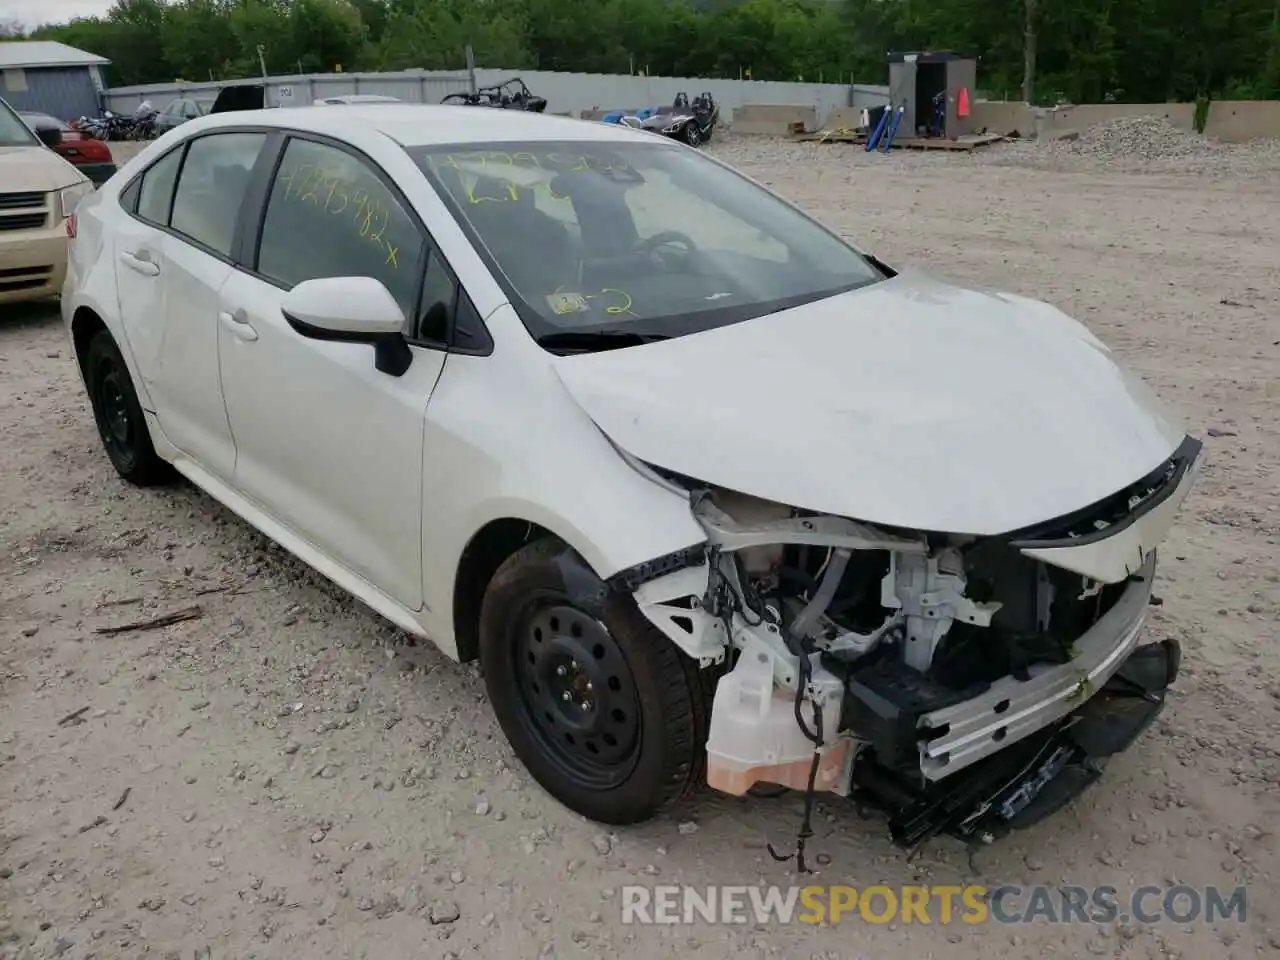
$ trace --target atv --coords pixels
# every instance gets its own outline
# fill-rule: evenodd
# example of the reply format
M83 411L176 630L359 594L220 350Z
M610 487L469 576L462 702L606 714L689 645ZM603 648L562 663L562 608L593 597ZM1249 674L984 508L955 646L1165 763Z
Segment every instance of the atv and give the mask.
M516 77L495 85L477 88L475 92L455 92L444 97L441 103L521 110L529 112L542 113L548 104L546 98L534 95L520 78Z
M679 92L670 106L659 107L649 116L640 121L640 127L684 142L695 147L711 139L718 119L719 109L710 92L703 92L690 103L687 93Z

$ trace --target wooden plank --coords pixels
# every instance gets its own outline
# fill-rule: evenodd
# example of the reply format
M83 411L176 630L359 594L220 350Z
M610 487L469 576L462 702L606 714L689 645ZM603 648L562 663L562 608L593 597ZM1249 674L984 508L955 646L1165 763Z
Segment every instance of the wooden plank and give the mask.
M894 140L893 147L898 148L925 150L939 150L968 152L980 147L989 145L1003 140L1003 136L992 134L968 136L955 140L944 138L899 138Z
M866 134L851 128L840 128L836 129L824 130L796 136L793 139L799 142L824 142L847 143L866 143Z
M994 134L970 135L959 139L906 137L894 138L892 149L902 148L920 150L937 150L966 152L1004 140L1003 136ZM792 137L796 142L866 144L867 139L866 133L845 129L816 132Z

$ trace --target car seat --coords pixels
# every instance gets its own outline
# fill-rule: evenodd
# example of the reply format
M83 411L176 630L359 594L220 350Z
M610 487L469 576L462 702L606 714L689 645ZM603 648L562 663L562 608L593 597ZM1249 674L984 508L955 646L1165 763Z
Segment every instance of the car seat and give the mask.
M561 285L577 282L579 264L571 237L565 225L537 207L533 191L494 177L480 176L468 192L463 192L459 198L468 219L513 284L524 293L547 293Z

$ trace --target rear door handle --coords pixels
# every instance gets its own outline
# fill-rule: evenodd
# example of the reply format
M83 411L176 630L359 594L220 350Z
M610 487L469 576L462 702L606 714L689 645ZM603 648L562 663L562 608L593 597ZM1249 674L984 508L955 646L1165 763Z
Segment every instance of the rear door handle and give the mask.
M121 252L120 259L123 264L130 269L145 276L152 277L158 276L160 272L160 266L150 259L150 254L145 251L139 253Z
M238 309L233 313L224 311L219 313L219 319L232 334L244 341L256 341L259 336L257 331L251 324L247 315L243 309Z

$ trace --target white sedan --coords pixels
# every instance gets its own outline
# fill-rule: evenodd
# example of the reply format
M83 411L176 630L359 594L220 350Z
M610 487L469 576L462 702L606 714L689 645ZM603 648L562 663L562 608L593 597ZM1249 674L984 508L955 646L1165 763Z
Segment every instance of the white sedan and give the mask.
M864 798L886 808L895 838L909 844L938 831L983 838L1037 818L1078 793L1158 712L1179 664L1176 644L1141 640L1156 552L1200 464L1201 448L1085 328L1050 306L1013 295L971 291L889 268L726 164L644 131L519 112L386 104L226 113L195 119L158 139L78 209L63 310L106 452L123 479L149 485L178 472L391 621L460 660L479 658L500 725L535 778L570 808L604 823L640 822L703 782L737 795L759 782Z

